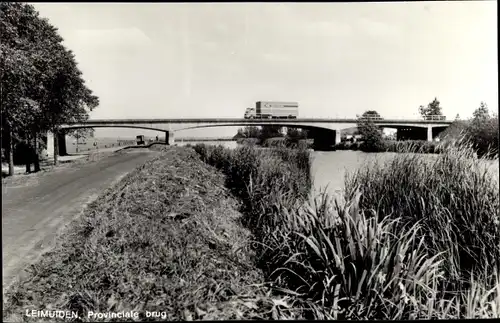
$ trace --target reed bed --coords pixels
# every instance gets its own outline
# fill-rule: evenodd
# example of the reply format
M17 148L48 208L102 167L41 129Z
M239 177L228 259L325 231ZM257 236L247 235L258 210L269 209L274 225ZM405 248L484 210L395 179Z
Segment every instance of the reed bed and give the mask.
M482 166L482 160L462 145L444 147L443 154L433 156L417 154L409 147L406 153L398 154L388 163L376 162L348 176L345 182L346 193L343 200L338 201L323 193L312 202L307 202L311 186L309 151L302 149L259 150L249 147L230 149L197 145L195 149L204 161L222 170L226 175L226 185L241 199L245 224L254 235L258 265L279 292L289 295L288 307L302 310L303 317L314 319L436 319L459 318L498 318L500 314L500 279L499 274L500 238L498 181Z

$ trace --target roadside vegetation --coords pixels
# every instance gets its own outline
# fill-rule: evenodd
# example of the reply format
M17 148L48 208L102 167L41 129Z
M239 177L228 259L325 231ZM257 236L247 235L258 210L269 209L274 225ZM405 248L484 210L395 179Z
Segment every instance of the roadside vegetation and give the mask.
M442 154L430 159L424 155L406 153L397 155L389 164L376 163L347 177L344 201L336 201L324 194L311 204L307 202L307 194L310 187L308 151L283 149L271 150L259 150L252 147L243 147L233 150L196 144L195 149L204 161L222 170L227 176L226 184L243 202L244 222L254 235L258 266L263 270L267 278L291 297L290 306L302 309L304 317L320 319L412 319L491 318L500 316L500 280L499 273L500 243L499 202L498 183L470 149L449 147Z
M143 315L145 311L165 312L167 317L159 317L152 320L167 320L266 319L293 318L289 312L280 311L285 298L273 298L263 283L263 274L254 265L254 253L250 247L250 232L240 225L241 215L237 210L239 203L224 186L224 176L201 161L194 151L184 148L168 148L155 146L150 149L166 150L160 156L139 167L89 206L81 218L72 223L54 250L43 255L40 261L31 267L26 277L10 288L4 301L4 321L40 321L44 319L24 317L26 310L58 309L78 312L82 321L95 321L86 317L87 312L115 312L135 310Z

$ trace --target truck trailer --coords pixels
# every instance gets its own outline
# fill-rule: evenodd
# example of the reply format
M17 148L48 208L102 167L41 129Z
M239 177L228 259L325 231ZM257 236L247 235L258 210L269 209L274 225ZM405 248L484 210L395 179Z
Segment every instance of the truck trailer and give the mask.
M258 101L255 108L248 108L245 112L244 119L261 119L265 118L270 119L296 119L298 116L298 103L294 102L280 102L262 101Z

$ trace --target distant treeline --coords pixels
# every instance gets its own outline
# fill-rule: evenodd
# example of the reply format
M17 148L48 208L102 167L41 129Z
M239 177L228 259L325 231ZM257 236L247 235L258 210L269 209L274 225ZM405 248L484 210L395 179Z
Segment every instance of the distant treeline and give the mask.
M308 139L308 131L303 129L293 128L287 127L285 132L283 131L284 127L280 126L263 126L259 127L255 126L249 126L242 128L238 129L237 134L232 138L236 140L251 139L256 139L257 144L263 144L267 139L274 138L284 137L291 142L297 142L302 139Z

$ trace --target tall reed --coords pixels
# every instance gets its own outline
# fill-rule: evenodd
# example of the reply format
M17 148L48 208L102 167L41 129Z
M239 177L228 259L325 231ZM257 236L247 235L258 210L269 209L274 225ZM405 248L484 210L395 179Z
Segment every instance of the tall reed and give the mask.
M307 317L325 319L386 319L479 318L498 317L500 312L499 251L498 187L483 170L478 159L467 150L448 147L445 155L433 156L409 153L399 154L388 164L376 163L358 171L346 178L346 194L343 201L336 201L325 193L308 203L307 198L311 185L309 152L304 150L259 150L247 147L239 148L233 151L203 146L194 147L204 160L221 169L228 175L228 184L243 200L246 224L253 230L260 256L257 262L280 290L294 296L293 306L303 308Z

